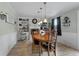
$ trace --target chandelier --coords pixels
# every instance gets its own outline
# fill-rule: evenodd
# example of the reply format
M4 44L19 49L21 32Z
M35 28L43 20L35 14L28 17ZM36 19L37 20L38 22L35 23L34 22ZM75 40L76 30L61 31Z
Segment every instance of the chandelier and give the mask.
M45 14L43 22L46 23L47 23L46 14L46 4L48 3L44 2L43 4L44 4L45 11L44 9L45 13Z
M43 4L44 4L44 19L42 19L42 10L43 8L40 8L41 16L41 21L37 24L47 23L46 12L46 4L48 3L44 2Z

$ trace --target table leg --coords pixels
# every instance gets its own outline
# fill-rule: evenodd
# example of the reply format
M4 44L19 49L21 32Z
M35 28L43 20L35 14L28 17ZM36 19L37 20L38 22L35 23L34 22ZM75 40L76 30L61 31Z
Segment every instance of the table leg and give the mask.
M50 49L49 44L49 42L48 45L48 56L50 56L49 47Z
M39 42L39 56L41 56L42 50L41 46L41 42Z

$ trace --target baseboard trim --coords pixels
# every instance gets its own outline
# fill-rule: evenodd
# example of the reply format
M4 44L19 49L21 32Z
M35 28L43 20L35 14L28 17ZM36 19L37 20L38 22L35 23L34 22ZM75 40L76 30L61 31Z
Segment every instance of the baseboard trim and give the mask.
M67 47L75 50L79 51L79 49L76 49L64 44L59 42L57 42L57 43Z

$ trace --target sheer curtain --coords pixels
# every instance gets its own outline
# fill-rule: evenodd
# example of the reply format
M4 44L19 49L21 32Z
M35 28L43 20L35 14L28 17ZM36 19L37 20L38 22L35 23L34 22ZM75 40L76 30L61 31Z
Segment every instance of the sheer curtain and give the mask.
M57 35L61 36L62 35L61 28L61 21L60 17L58 17L56 18L57 22ZM51 26L53 30L55 26L54 20L55 22L55 19L54 19L52 19L52 25Z

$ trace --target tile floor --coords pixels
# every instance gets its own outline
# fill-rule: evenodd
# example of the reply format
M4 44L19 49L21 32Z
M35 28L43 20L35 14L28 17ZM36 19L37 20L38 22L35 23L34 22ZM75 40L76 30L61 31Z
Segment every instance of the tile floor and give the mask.
M32 49L32 44L30 42L22 41L18 41L16 45L14 45L16 46L12 48L8 55L9 56L39 56L39 53L38 52L32 53L33 52ZM73 49L65 46L61 44L57 44L57 56L79 56L79 51ZM47 56L47 52L45 51L40 55L45 56ZM54 57L53 52L50 53L52 57L53 55Z

